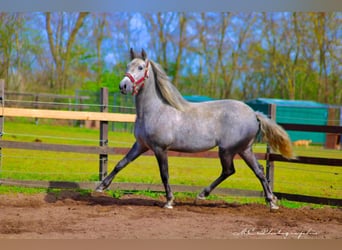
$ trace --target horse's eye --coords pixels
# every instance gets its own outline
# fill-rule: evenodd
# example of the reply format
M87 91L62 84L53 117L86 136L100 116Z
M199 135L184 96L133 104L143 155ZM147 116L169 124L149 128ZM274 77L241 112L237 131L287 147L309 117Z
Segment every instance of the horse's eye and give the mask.
M142 66L138 66L139 71L140 70L143 70L143 67Z

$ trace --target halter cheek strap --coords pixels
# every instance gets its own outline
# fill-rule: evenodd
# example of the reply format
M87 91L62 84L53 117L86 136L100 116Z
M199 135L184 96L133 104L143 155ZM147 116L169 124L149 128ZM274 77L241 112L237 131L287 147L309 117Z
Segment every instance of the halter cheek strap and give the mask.
M129 73L127 72L126 71L125 76L127 76L133 84L133 88L132 95L134 95L138 94L140 87L141 89L144 85L145 79L148 78L148 73L149 61L147 61L144 74L139 80L135 80L133 76Z

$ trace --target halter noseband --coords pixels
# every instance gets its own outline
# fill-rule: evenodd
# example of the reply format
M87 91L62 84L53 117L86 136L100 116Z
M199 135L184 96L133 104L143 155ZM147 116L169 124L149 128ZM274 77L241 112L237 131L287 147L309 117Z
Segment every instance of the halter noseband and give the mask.
M145 79L148 78L148 74L149 60L148 62L147 60L144 74L145 75L138 80L135 80L133 76L130 73L126 72L125 75L126 76L129 78L133 85L133 88L132 95L135 95L140 91L138 90L144 86Z

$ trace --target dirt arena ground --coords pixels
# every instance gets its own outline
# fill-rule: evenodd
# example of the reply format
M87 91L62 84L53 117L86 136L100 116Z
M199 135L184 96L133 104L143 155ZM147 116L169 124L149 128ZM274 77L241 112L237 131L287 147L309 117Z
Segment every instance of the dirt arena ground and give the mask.
M298 209L281 208L278 212L270 213L266 205L255 204L243 205L227 203L222 201L206 201L196 204L191 200L178 201L173 209L162 209L164 198L156 199L134 195L126 195L118 199L110 197L90 195L86 196L70 191L63 191L57 198L55 194L12 194L0 195L0 239L119 239L342 239L342 208L326 208L314 209L306 207Z

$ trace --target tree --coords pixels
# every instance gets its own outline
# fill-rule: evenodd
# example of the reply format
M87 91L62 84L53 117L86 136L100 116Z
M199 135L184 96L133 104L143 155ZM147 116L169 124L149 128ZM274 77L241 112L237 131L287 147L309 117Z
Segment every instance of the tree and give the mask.
M216 14L210 13L201 13L195 28L198 30L199 39L198 43L198 52L197 52L200 56L200 67L199 71L200 77L203 81L204 86L198 86L199 89L203 89L199 93L203 92L205 90L206 94L213 97L217 97L216 89L218 77L219 63L217 59L217 54L220 50L217 39L213 39L214 37L217 38L217 34L220 34L222 40L222 33L220 30L221 23L217 23ZM225 14L221 14L222 18Z
M19 34L22 29L23 23L22 15L17 13L11 14L13 13L0 13L0 57L2 62L0 65L0 78L2 78L8 83L9 81L11 68L14 66L14 53L16 50L16 46L19 40Z
M150 49L156 53L156 62L157 60L168 74L169 72L169 55L173 52L168 50L172 48L170 46L170 42L172 38L171 34L178 24L176 20L178 14L173 12L159 12L155 14L146 13L142 16L145 18L145 24L149 33L150 39L149 38L150 44Z
M108 13L0 13L0 77L5 79L9 85L9 89L25 91L36 91L73 92L77 87L97 89L101 86L111 86L122 78L129 56L128 51L131 46L136 50L146 49L150 58L161 64L175 85L185 94L207 95L216 98L231 98L246 99L258 97L267 97L297 99L309 99L338 105L342 102L341 55L341 13L251 13L191 12L133 13ZM45 27L46 33L39 32L41 26Z
M178 47L177 53L176 60L173 71L173 82L176 87L178 87L179 83L179 79L180 75L179 73L181 64L182 56L184 50L187 43L186 32L187 18L185 13L180 13L179 16L179 26Z
M55 80L55 84L57 88L60 92L64 92L68 86L68 79L71 62L73 58L71 56L73 47L75 43L77 34L82 27L85 18L86 18L89 13L83 12L77 14L71 13L73 14L59 13L54 15L54 19L52 22L52 16L49 12L45 14L46 28L47 33L48 37L48 41L51 53L56 69ZM76 21L74 23L71 17L75 17Z

